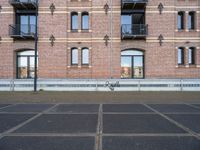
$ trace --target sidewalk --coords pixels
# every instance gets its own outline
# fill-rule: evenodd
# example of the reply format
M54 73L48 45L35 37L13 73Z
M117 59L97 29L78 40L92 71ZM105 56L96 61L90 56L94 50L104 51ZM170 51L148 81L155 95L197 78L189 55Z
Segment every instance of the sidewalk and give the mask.
M166 103L199 103L200 101L200 92L36 92L38 93L30 92L0 92L0 103L80 103L98 103L96 104L103 103Z

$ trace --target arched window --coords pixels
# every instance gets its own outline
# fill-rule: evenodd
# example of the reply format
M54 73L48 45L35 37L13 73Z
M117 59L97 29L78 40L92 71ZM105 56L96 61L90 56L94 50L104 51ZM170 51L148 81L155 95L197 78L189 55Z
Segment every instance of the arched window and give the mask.
M17 53L17 78L20 79L34 78L35 74L35 52L32 50L26 50L18 52Z
M178 25L178 30L183 30L184 28L184 12L178 12L178 22L177 27Z
M179 47L178 50L178 65L183 65L185 61L184 58L184 48L183 47Z
M83 12L82 15L82 30L89 30L89 16L88 12Z
M84 65L88 65L89 63L89 52L88 48L83 48L82 51L82 64Z
M74 65L78 65L78 49L76 48L72 48L71 51L71 64Z
M78 30L78 13L76 12L72 12L71 15L71 30Z
M194 47L190 47L188 50L188 62L190 65L194 65L195 63L195 48Z
M144 54L143 52L138 50L130 49L131 50L126 50L121 52L121 78L144 78Z
M195 28L195 12L189 12L188 19L188 29L190 30L194 30Z

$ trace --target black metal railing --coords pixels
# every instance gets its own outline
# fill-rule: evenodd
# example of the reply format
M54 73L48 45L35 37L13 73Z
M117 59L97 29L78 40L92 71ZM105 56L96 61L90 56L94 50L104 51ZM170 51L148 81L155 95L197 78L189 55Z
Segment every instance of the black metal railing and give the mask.
M37 0L9 0L9 3L15 7L21 9L36 9L36 8L38 4L36 3L38 3Z
M123 24L121 27L122 38L126 38L137 37L146 37L148 34L148 25L144 24Z
M35 33L36 25L32 25L20 24L17 24L13 25L9 25L9 33L11 37L18 38L35 38Z
M147 0L121 0L123 4L124 3L147 3L149 1Z

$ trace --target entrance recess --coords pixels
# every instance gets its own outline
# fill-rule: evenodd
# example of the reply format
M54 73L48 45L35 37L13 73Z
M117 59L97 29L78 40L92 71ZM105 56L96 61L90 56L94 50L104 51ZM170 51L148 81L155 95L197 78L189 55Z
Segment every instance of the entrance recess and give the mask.
M144 53L142 51L136 50L125 50L127 51L122 51L121 54L121 78L129 79L133 78L135 79L139 79L144 78Z

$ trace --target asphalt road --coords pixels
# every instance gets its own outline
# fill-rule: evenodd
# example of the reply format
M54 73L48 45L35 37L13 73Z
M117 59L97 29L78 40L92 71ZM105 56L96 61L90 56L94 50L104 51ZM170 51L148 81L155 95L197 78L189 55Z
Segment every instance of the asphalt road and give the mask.
M0 104L0 150L200 150L200 103L164 104L148 104L144 103L136 104L70 104L58 103L36 104L18 104L14 103L12 104Z

